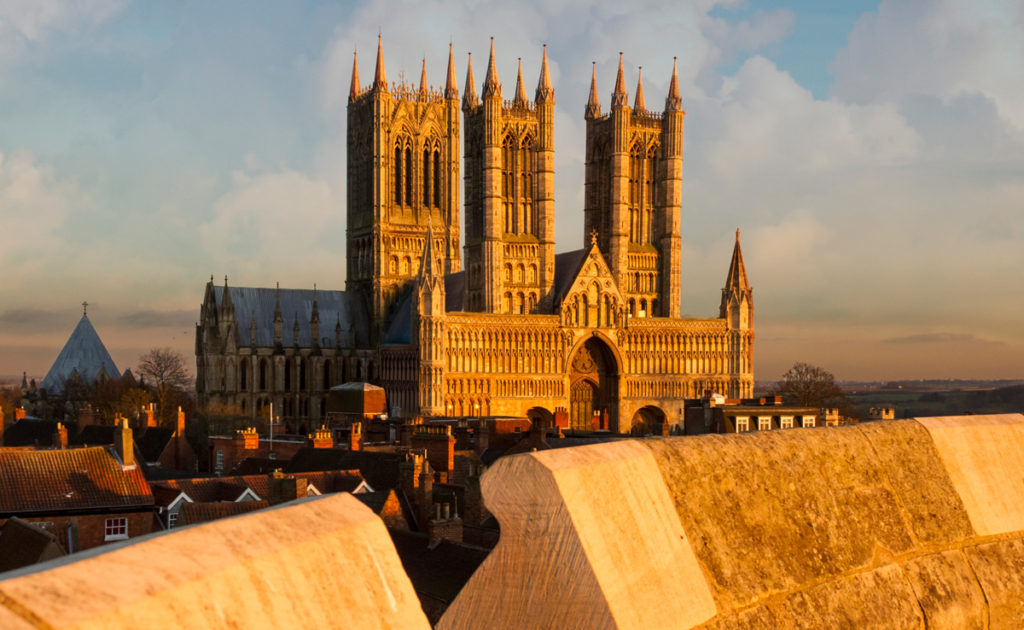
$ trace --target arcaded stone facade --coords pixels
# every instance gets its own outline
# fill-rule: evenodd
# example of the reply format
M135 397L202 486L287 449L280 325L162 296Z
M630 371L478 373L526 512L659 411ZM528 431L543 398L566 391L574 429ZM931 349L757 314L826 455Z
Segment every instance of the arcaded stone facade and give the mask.
M387 82L380 44L373 83L363 88L354 64L349 107L347 278L345 291L254 289L208 285L197 332L198 390L202 404L219 403L257 414L273 401L276 413L297 421L322 418L327 388L342 382L365 379L385 387L392 416L527 416L548 419L564 409L571 428L636 432L661 422L682 423L684 401L711 390L732 398L752 396L753 301L737 236L717 319L680 319L683 111L674 70L663 112L647 110L640 79L630 108L621 59L609 112L601 112L595 75L585 113L587 123L584 249L554 254L554 94L545 52L534 101L528 101L520 69L512 99L503 101L493 47L479 98L470 63L460 107L451 50L444 89L429 88L425 68L418 88ZM459 249L459 107L464 125L465 249Z

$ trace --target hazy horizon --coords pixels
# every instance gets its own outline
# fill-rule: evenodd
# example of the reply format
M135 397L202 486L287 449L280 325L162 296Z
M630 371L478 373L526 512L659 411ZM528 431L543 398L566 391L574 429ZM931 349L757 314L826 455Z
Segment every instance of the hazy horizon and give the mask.
M678 57L686 129L683 178L683 314L715 317L737 226L755 299L755 379L774 380L797 360L822 365L844 381L931 378L1022 379L1024 279L1024 5L1009 1L853 1L836 8L813 2L740 1L596 6L572 2L494 3L433 2L426 17L392 2L216 3L142 4L119 0L92 0L42 7L32 4L0 6L0 199L6 239L0 250L0 375L43 377L81 316L81 301L119 369L133 368L146 349L169 346L186 354L194 370L194 327L208 277L240 286L344 289L345 111L355 48L363 86L372 79L378 27L382 30L388 79L417 81L424 54L430 84L443 84L450 39L454 44L459 91L465 90L466 52L473 52L479 93L492 34L504 95L513 92L519 56L529 97L536 84L542 44L547 44L556 96L556 251L582 246L584 108L594 59L602 108L609 105L619 50L624 52L630 104L641 65L647 106L661 110L674 57Z

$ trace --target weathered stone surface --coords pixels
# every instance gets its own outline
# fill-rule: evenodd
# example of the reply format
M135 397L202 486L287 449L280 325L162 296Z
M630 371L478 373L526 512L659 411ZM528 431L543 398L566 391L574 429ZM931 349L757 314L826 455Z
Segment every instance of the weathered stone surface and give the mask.
M918 557L909 561L903 566L903 570L915 594L929 628L957 630L986 627L986 604L984 595L968 564L962 550L953 550Z
M867 439L873 449L878 468L893 489L909 520L913 534L920 543L949 542L974 535L967 513L927 430L915 420L865 423L856 427Z
M1024 504L1021 464L1015 454L1022 416L950 423L883 422L851 427L621 442L508 457L484 475L485 498L502 524L502 541L442 619L442 627L547 627L686 628L694 625L723 630L783 628L963 628L1024 626L1024 528L997 530L1014 523L1016 505ZM709 593L713 603L690 617L670 613L676 599L696 593ZM682 557L670 586L659 580L666 557ZM1004 496L995 497L997 480L1009 477ZM931 438L946 431L943 445ZM985 471L978 480L974 466Z
M986 597L988 607L990 628L995 629L1017 630L1024 627L1024 541L1019 534L1016 538L965 548L964 552Z
M381 520L349 494L336 494L145 538L106 552L100 550L36 566L34 571L11 572L0 583L1 610L30 621L34 627L92 629L163 627L172 619L176 627L211 628L430 628Z
M987 535L1024 530L1024 415L1018 414L921 418L917 420L928 430L955 488L961 498L975 530L981 535Z
M439 628L499 627L504 628L631 628L690 627L716 614L713 600L651 453L638 442L619 443L543 452L503 458L483 477L483 493L488 506L502 524L502 539L443 617Z
M644 442L654 451L684 527L695 544L695 550L707 572L720 610L743 606L771 593L794 590L827 576L870 566L911 548L913 543L903 510L867 439L854 427L823 430L791 430L739 436L705 436Z

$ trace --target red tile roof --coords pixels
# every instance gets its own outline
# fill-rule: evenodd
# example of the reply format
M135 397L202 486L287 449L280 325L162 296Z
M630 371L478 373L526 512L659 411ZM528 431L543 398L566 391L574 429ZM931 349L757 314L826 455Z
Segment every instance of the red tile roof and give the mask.
M29 514L35 512L59 512L67 510L94 510L99 509L153 507L153 496L139 466L123 470L119 459L106 447L90 447L78 449L33 451L0 450L0 514Z

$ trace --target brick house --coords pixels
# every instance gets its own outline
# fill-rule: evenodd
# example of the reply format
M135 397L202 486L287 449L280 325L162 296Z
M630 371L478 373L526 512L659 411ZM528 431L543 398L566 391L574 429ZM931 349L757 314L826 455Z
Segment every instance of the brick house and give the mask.
M140 467L135 461L131 430L124 426L113 447L98 446L66 450L62 449L48 450L0 449L0 528L10 518L16 516L53 534L64 551L69 553L150 533L153 527L154 497Z

